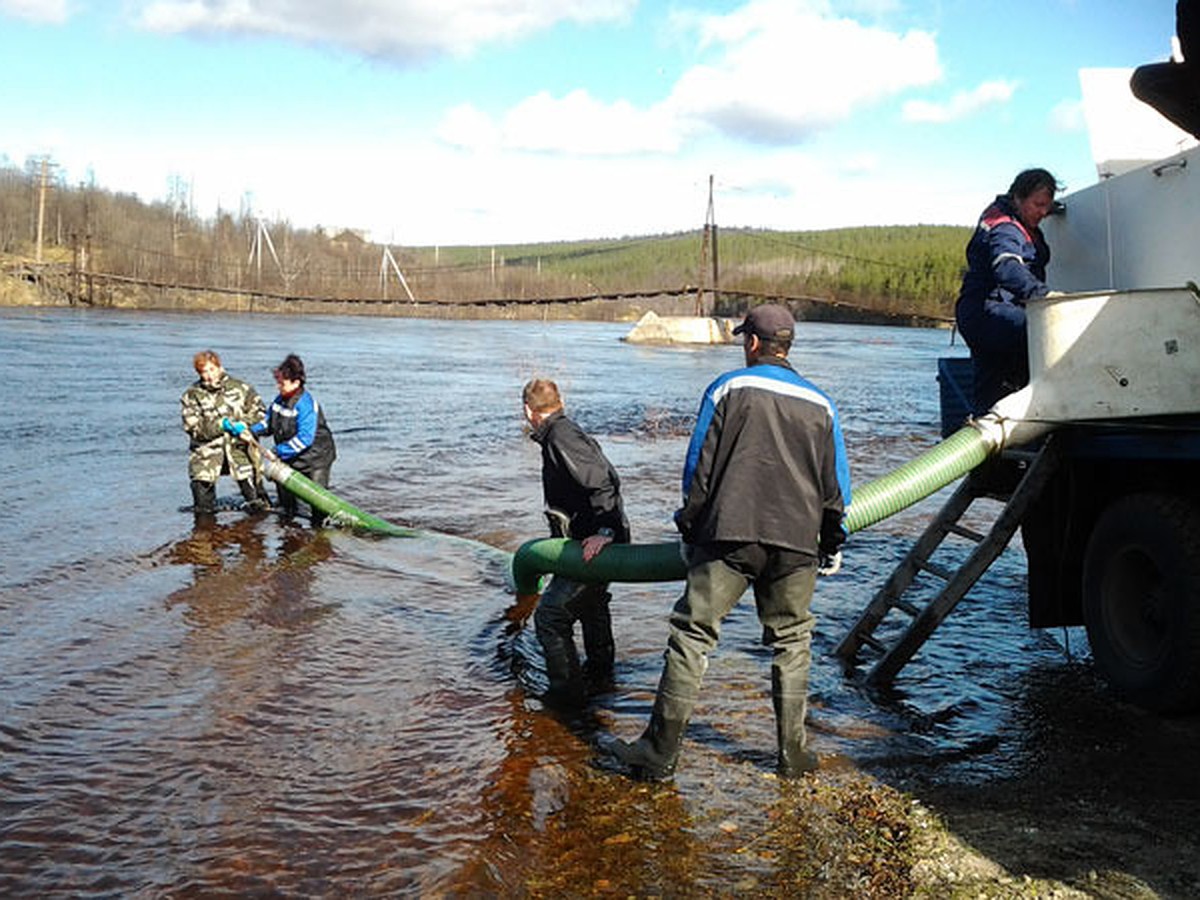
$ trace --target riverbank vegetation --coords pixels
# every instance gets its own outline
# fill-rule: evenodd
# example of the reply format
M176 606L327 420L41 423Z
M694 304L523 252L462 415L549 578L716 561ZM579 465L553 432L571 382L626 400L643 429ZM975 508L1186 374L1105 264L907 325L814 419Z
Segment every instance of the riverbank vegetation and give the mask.
M10 269L18 261L56 279L59 293L93 303L96 278L111 292L113 284L138 284L216 292L262 295L290 300L446 303L537 302L609 297L695 294L697 311L731 315L749 297L813 300L888 315L946 319L952 315L969 228L923 225L800 231L708 227L679 233L590 240L486 246L400 246L376 243L355 229L297 228L284 219L267 220L255 214L246 201L238 211L222 210L207 220L191 211L185 184L172 183L165 200L151 202L93 185L70 186L54 178L52 169L33 159L24 168L0 164L0 252Z

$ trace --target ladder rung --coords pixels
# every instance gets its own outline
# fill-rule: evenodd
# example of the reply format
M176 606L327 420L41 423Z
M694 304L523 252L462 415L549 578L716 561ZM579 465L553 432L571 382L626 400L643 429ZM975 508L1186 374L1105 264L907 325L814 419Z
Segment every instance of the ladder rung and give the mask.
M919 563L919 568L932 574L948 582L953 578L954 574L944 567L928 561Z
M858 636L861 642L871 647L878 652L882 653L886 651L886 647L882 642L870 635L866 634L859 634Z
M947 531L978 543L984 541L984 535L972 529L956 524L947 525Z
M1006 504L1011 499L1011 494L1007 494L998 492L984 492L977 495L979 497Z
M1027 510L1057 468L1059 452L1054 437L1038 452L1005 452L1005 457L1021 464L1012 468L1025 470L1009 491L999 479L967 477L875 596L847 637L837 646L837 655L849 659L865 645L882 654L867 678L869 684L888 684L1004 549ZM961 565L952 570L928 559L949 533L978 543ZM1005 507L983 533L958 523L968 508L979 497L1001 502ZM911 587L917 570L940 578L945 584L922 610L899 594ZM891 608L899 610L913 618L890 648L871 635Z

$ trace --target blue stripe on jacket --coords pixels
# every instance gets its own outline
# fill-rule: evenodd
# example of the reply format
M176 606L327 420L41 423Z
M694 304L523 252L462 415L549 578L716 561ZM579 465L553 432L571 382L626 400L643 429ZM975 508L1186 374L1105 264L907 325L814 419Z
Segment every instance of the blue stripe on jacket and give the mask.
M730 391L748 388L756 388L803 399L823 407L831 416L838 483L845 509L849 508L851 501L850 471L837 407L828 395L787 366L759 364L725 373L712 382L703 396L687 452L682 479L682 496L686 502L702 448L718 404Z

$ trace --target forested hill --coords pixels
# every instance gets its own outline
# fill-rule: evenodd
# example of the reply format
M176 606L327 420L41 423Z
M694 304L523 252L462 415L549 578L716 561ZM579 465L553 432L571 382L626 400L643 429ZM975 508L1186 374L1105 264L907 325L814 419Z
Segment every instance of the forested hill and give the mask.
M892 313L952 318L970 227L914 225L789 232L757 229L717 229L714 236L701 231L600 241L500 247L496 249L507 265L540 265L543 271L586 282L587 289L602 292L657 289L687 285L710 288L714 279L714 245L716 286L722 292L831 299ZM486 248L441 248L442 261L452 259L461 264L482 263Z
M389 246L372 242L354 229L296 228L284 219L266 220L248 211L222 211L208 220L194 215L181 192L168 201L149 202L93 186L72 186L41 178L38 167L0 166L0 255L71 269L71 273L204 290L261 293L290 299L367 300L415 298L423 302L533 301L689 291L819 299L848 304L897 315L952 317L969 227L914 225L796 232L722 227L678 233L578 241L487 246ZM407 231L419 234L419 227L405 222Z

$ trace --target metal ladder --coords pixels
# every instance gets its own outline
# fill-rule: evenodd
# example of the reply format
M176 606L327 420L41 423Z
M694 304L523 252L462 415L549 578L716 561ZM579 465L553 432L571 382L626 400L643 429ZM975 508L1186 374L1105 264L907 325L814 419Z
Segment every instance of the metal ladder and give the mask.
M976 471L969 473L875 596L833 653L848 665L854 663L863 644L881 654L866 678L868 685L888 685L1006 547L1031 503L1038 496L1056 468L1059 454L1052 436L1035 452L1006 451L1003 458L1027 462L1027 468L1010 495L997 494ZM1008 501L985 535L958 523L974 501L983 497ZM950 533L977 544L956 572L929 560ZM920 571L927 572L946 583L923 607L903 597ZM910 624L890 646L875 636L876 630L892 609L911 618Z

